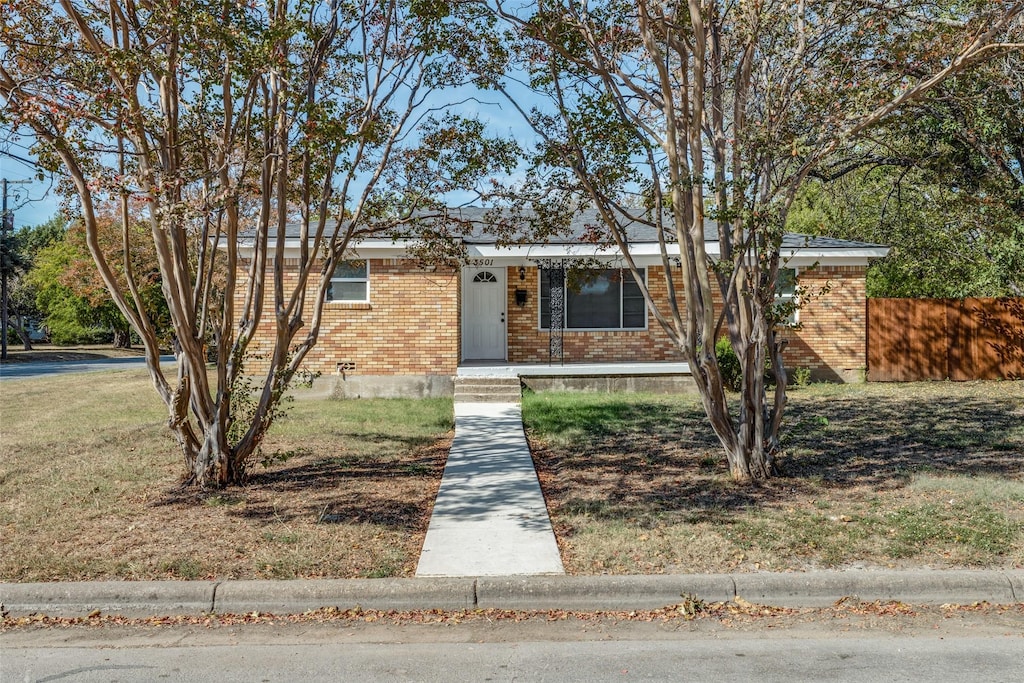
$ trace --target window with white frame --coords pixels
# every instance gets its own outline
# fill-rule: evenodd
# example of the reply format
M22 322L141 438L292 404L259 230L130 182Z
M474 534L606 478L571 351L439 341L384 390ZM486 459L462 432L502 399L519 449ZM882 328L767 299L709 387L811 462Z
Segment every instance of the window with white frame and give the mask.
M777 275L775 292L776 296L776 306L782 314L780 321L783 325L793 326L799 323L798 313L797 280L797 269L780 267Z
M326 301L331 302L364 303L369 302L369 262L365 260L341 261L336 267L327 290Z
M566 329L593 330L646 329L646 306L639 286L629 269L605 269L584 271L573 275L561 291L564 298L564 325ZM551 287L548 279L542 270L540 286L540 329L549 329L551 324ZM641 278L645 280L645 270L640 270Z

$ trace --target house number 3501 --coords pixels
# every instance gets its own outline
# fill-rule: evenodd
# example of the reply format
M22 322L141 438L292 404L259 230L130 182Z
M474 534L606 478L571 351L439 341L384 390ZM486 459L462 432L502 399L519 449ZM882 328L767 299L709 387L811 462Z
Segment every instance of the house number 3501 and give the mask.
M482 267L489 267L494 265L494 259L471 259L471 266Z

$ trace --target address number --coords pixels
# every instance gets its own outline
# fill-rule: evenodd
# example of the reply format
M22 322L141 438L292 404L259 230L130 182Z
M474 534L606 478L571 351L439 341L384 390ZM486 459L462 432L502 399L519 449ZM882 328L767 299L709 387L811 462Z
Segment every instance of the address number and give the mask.
M469 262L472 266L481 267L489 267L494 265L494 259L473 259Z

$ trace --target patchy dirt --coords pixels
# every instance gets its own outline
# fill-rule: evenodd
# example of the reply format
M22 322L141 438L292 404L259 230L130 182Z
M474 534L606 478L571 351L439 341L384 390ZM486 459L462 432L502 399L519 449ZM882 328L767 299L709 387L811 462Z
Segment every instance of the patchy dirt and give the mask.
M530 397L526 411L531 446L567 570L575 574L745 571L851 567L1024 567L1024 383L1018 382L810 387L791 392L778 477L752 487L731 482L721 449L696 401L651 397Z

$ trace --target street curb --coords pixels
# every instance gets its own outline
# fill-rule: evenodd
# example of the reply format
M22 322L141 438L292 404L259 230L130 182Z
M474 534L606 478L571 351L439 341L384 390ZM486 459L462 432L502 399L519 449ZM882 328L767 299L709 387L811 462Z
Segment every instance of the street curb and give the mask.
M15 617L42 614L57 617L83 617L95 612L131 617L247 613L296 614L325 607L407 611L432 609L449 610L496 609L525 610L625 611L651 609L679 603L686 594L708 602L727 601L739 596L752 603L795 608L828 606L845 597L865 601L899 601L911 604L969 604L982 601L997 604L1024 603L1024 570L990 571L833 571L715 575L551 576L257 581L142 582L0 583L0 602L4 616Z
M1016 573L1018 582L1024 578L1024 572L995 572L960 570L938 571L917 570L896 572L817 572L805 574L735 574L736 594L753 603L798 607L825 607L845 596L865 601L899 601L916 604L941 604L948 603L967 604L984 601L1001 604L1024 601L1024 593L1014 591L1011 575Z
M478 607L483 609L534 610L560 609L583 611L625 611L641 609L652 609L680 603L683 595L695 595L706 601L727 601L735 596L733 579L728 575L649 575L619 576L601 575L593 576L484 577L477 579Z
M107 614L118 614L133 618L157 615L198 614L211 612L214 602L216 581L113 581L109 582L81 582L0 584L0 602L4 615L17 616L44 614L56 617L82 617L97 611Z
M428 609L461 610L473 609L475 600L475 583L473 578L420 578L416 579L357 579L262 581L225 581L218 586L214 606L217 613L242 613L259 612L279 614L295 614L324 607L355 608L382 610L409 610Z

